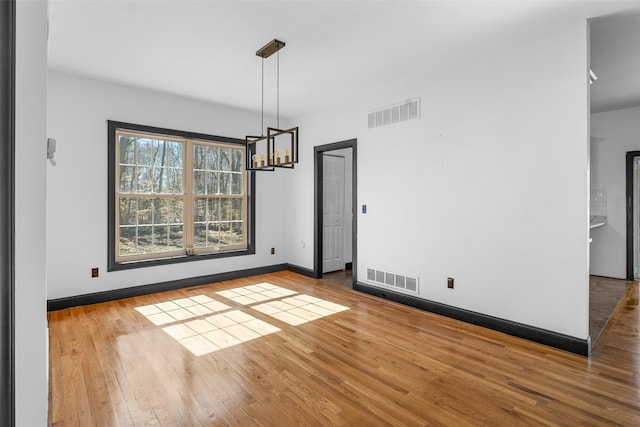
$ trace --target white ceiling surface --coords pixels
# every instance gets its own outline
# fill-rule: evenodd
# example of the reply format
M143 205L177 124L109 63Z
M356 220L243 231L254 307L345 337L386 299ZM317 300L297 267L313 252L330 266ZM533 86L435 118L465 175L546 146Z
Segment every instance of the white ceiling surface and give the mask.
M598 112L630 107L640 105L640 12L628 15L613 16L594 19L591 24L591 51L590 66L599 78L591 87L591 112Z
M49 65L51 69L163 91L254 111L260 111L261 60L254 52L275 37L288 44L280 53L280 112L282 117L291 117L361 96L377 87L430 72L504 47L524 42L553 29L559 19L569 16L584 18L632 12L640 14L640 1L481 1L265 1L185 1L49 0ZM637 20L626 18L626 25L612 25L602 18L594 23L592 65L600 79L592 88L592 103L596 109L606 105L640 104L640 52ZM265 61L265 108L267 113L275 113L276 55ZM636 38L629 42L628 31Z

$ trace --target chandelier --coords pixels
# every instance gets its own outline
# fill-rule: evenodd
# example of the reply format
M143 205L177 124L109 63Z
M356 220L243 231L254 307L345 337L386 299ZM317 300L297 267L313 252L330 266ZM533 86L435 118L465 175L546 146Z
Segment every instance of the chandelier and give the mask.
M279 114L279 88L280 84L279 71L279 51L285 46L284 42L274 39L256 52L256 55L262 58L262 85L261 136L245 136L246 154L246 169L250 171L273 171L277 168L293 168L298 161L298 127L287 129L280 129ZM267 127L265 136L264 129L264 61L274 54L277 58L277 100L276 127Z

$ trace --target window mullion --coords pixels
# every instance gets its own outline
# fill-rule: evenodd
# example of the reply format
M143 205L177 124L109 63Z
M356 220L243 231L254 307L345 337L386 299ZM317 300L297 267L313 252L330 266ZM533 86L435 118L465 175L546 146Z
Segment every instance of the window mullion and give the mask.
M191 248L194 247L195 240L194 235L194 203L195 205L193 188L194 166L194 160L193 156L194 146L192 140L186 140L183 152L185 157L185 166L183 170L184 196L183 194L184 217L183 222L184 243L187 248Z
M114 212L115 228L116 232L114 234L114 247L117 255L119 253L120 245L120 211L121 197L120 193L116 190L115 199L115 214ZM117 172L115 175L118 176ZM117 179L118 185L119 183Z
M242 207L242 229L244 244L248 244L248 206L249 202L248 195L248 173L245 167L242 167ZM245 147L243 147L242 152L242 159L245 159L246 157ZM253 193L250 197L254 197Z

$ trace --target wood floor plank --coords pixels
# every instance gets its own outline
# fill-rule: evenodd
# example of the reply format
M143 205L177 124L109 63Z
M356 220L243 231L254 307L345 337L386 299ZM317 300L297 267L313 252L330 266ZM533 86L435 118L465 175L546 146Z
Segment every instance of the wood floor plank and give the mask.
M382 425L405 426L434 425L448 426L611 425L640 425L640 316L638 312L638 282L633 283L602 333L590 359L363 294L332 283L308 278L287 271L76 308L49 313L50 343L50 426L126 426L133 425L184 426L315 426Z

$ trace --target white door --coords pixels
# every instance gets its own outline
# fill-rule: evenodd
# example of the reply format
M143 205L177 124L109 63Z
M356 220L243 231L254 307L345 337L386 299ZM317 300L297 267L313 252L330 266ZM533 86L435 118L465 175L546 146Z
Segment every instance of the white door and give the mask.
M345 171L344 157L324 154L323 159L323 244L323 273L335 271L344 269L344 256L343 252L344 244L344 184L345 179L344 175Z

